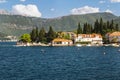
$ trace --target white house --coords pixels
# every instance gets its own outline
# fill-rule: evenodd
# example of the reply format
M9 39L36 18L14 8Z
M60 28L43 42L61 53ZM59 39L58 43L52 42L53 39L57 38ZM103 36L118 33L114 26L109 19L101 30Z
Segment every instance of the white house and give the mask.
M73 41L71 40L63 39L57 38L52 41L52 46L69 46L73 45Z
M88 42L92 44L102 44L103 43L102 40L102 36L99 34L78 34L78 36L73 40L76 42Z

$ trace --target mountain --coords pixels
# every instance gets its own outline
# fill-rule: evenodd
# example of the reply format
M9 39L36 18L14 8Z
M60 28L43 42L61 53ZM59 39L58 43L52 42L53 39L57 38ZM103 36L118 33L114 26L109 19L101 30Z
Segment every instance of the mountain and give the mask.
M0 14L0 34L9 35L19 36L24 33L29 33L33 28L37 26L38 28L45 27L46 30L50 29L49 28L49 26L51 26L57 31L68 31L75 30L77 27L78 22L80 22L82 26L85 22L91 23L89 24L93 24L97 18L98 19L103 18L104 21L110 20L114 19L116 21L114 22L120 23L120 17L114 15L110 13L93 13L93 14L77 15L61 16L63 17L54 18L50 19L49 17L49 19L45 18L42 18L28 17L16 15L6 15ZM117 20L118 18L119 20L119 21Z
M120 28L120 17L116 18L118 19L114 19L114 22L118 24Z

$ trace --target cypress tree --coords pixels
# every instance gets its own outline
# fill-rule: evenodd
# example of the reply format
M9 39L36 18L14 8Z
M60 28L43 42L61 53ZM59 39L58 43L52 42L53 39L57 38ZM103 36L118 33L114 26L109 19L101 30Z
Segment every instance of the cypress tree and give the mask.
M36 27L35 31L36 35L35 40L37 42L39 42L39 34L38 27Z
M82 29L80 23L78 23L78 25L77 34L81 34L82 33Z
M115 30L118 31L119 31L119 28L117 23L115 26Z
M39 41L40 42L45 43L46 41L46 32L44 28L45 27L42 27L39 32L39 37L38 35Z
M100 23L99 26L101 35L103 31L103 21L101 17L100 19Z
M99 33L100 28L99 27L99 23L97 18L94 24L94 31L93 29L94 33Z
M107 23L107 29L110 29L110 24L108 20Z
M114 23L112 19L111 21L110 25L110 29L111 31L115 29L114 27Z
M47 34L47 42L51 42L55 37L56 39L56 34L52 27L50 25L49 30Z
M36 40L36 31L37 30L33 29L30 34L32 42L35 42Z
M85 23L83 27L83 34L86 34L87 30L87 24Z

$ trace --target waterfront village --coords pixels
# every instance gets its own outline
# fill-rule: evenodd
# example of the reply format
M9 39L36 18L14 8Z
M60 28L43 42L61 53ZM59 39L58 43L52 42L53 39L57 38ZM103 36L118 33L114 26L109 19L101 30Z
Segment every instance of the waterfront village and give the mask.
M29 43L30 42L24 43L19 41L18 43L17 41L17 45L20 46L79 46L77 47L84 46L103 46L103 38L100 34L94 34L96 33L90 34L76 34L73 32L63 32L60 34L65 35L69 35L70 39L59 38L59 37L52 40L50 43L46 44L40 42L36 43L37 42ZM105 36L105 37L107 40L108 42L109 40L109 44L104 44L106 46L110 46L108 45L112 46L116 46L116 47L120 46L119 44L120 40L120 32L113 32L111 33L107 33Z
M113 20L105 22L104 23L101 17L100 21L96 20L94 24L94 26L91 26L93 25L87 23L83 24L82 28L80 23L78 23L78 27L76 31L57 31L59 32L53 30L52 26L50 26L48 32L45 31L44 27L42 27L39 31L38 27L34 28L30 33L31 34L24 34L19 38L21 39L17 42L17 46L103 46L103 45L107 46L111 45L109 46L120 46L120 33L119 28L117 23L116 25L113 21Z

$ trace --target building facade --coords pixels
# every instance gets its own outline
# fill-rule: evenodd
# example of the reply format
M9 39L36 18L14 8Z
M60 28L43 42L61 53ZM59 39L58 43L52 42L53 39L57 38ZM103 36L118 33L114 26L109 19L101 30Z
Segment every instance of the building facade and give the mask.
M78 36L74 39L75 43L80 42L89 42L91 44L103 44L102 40L103 40L101 35L99 34L78 34Z
M73 41L71 40L63 39L57 38L53 40L51 44L53 46L72 46L73 45Z

